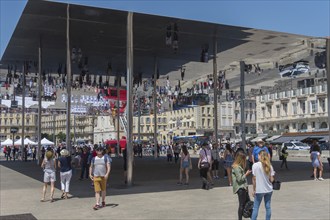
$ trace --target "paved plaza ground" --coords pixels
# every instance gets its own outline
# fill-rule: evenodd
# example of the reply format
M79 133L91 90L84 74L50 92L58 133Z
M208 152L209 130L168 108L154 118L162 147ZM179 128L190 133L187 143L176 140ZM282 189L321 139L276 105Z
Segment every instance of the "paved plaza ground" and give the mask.
M33 162L7 162L2 159L0 163L0 184L1 189L0 196L0 219L237 219L237 210L238 202L237 195L232 194L232 187L227 186L228 182L223 177L222 171L220 180L216 180L214 188L208 191L200 189L201 183L198 172L196 168L197 158L193 158L194 168L191 172L190 186L182 186L176 185L178 178L178 164L172 163L167 163L165 157L161 157L157 160L150 157L135 158L134 175L134 186L129 188L125 186L123 179L123 166L122 158L113 158L112 170L107 190L106 207L96 211L91 208L95 204L94 193L89 180L78 181L78 174L75 174L71 182L70 198L66 200L60 200L61 193L58 174L57 178L55 196L55 202L40 202L41 195L43 174L42 169ZM324 175L325 181L315 181L310 178L312 168L308 157L290 157L288 163L290 170L280 169L280 162L275 159L273 163L277 179L282 181L281 191L274 191L272 199L272 219L311 219L326 220L330 219L330 192L329 166L323 158L325 170ZM265 211L263 203L259 212L259 219L264 219Z

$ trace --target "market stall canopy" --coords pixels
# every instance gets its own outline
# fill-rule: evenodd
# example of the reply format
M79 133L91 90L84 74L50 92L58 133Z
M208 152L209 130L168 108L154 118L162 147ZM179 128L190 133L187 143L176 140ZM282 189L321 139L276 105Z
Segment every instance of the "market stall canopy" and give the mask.
M13 141L10 139L6 139L5 141L1 142L1 146L12 146L13 145Z
M44 137L41 141L41 145L54 145L54 142L52 142L45 138Z
M37 145L37 143L32 141L28 138L25 138L24 141L24 145ZM22 142L21 138L13 143L15 144L13 145L17 146L21 146Z

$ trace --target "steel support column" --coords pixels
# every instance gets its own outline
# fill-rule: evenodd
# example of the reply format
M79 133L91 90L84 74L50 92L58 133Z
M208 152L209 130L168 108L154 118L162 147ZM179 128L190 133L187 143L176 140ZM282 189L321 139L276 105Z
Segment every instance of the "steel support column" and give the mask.
M41 126L41 122L42 112L41 114L42 108L41 92L42 82L42 38L40 35L40 39L38 53L38 136L38 155L37 159L38 158L37 162L40 164L41 164Z
M217 43L216 32L214 36L213 51L213 73L214 91L214 130L215 136L214 134L216 146L218 146L218 107L218 89L217 64Z
M142 126L140 126L141 122L141 107L140 98L139 94L137 94L138 102L138 142L140 145L141 139L141 131L140 127Z
M66 40L67 60L67 96L66 115L66 146L70 153L72 153L71 144L71 137L70 133L71 125L71 86L72 82L71 81L71 62L70 43L70 4L68 4L67 7L67 17L66 22L67 26L66 33Z
M157 108L157 93L156 89L157 85L157 71L158 67L157 58L155 58L154 65L155 70L154 68L153 87L153 97L154 111L153 109L154 117L154 124L153 122L154 128L154 157L156 158L158 157L157 144L158 146L157 135Z
M244 90L245 84L245 63L242 61L240 61L240 99L241 117L241 140L242 138L241 146L245 151L246 149L246 142L245 125L245 94Z
M119 143L120 137L120 111L119 107L120 103L120 90L119 92L120 86L119 88L120 83L118 82L121 82L121 76L120 78L119 74L118 72L116 78L117 86L116 84L117 92L117 106L116 110L117 122L117 146L116 148L117 156L119 156L119 151L120 147Z
M329 112L330 108L330 37L328 37L327 40L326 51L327 49L326 56L327 58L326 62L327 80L327 94L328 108L327 113L328 111L328 122L329 138L330 141L330 116Z
M25 61L23 64L22 69L23 67L22 71L23 77L22 77L23 82L22 89L23 90L22 95L22 140L20 149L21 153L21 157L23 161L23 158L24 146L25 128L25 98L26 80L26 75L28 62Z
M127 151L127 182L128 186L132 186L133 166L133 147L132 143L133 143L132 137L133 117L133 63L133 28L133 12L128 12L127 23L127 52L126 56L127 62L127 97L127 111L126 109L127 115L127 147L126 145Z

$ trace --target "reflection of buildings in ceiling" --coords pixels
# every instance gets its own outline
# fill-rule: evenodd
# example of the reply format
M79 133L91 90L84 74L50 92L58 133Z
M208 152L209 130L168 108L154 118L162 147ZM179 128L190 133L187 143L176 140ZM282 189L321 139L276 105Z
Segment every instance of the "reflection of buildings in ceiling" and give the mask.
M322 130L326 129L329 130L328 114L327 103L328 102L327 95L327 84L322 84L311 87L294 89L286 91L263 95L257 97L257 112L258 110L257 124L258 132L268 133L270 132L274 134L286 132L301 132Z

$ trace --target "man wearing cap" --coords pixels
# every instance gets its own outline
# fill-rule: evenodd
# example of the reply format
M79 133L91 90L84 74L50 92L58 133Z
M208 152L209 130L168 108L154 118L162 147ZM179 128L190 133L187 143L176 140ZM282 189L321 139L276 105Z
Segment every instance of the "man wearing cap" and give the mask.
M92 159L90 168L89 169L90 177L93 182L94 180L94 185L96 202L95 206L93 208L94 210L98 210L100 208L105 207L106 187L106 182L110 173L111 166L110 165L110 160L108 156L103 155L103 148L101 147L97 147L96 150L97 156ZM100 194L102 194L102 203L100 206Z
M268 152L267 153L269 158L270 158L270 154L267 147L266 148L265 143L262 139L258 139L257 141L257 145L253 148L252 157L252 162L255 163L259 161L258 158L258 154L262 151Z

